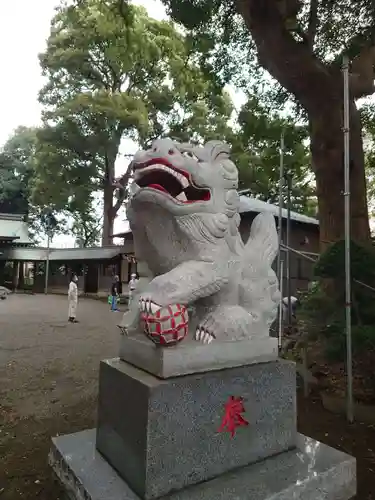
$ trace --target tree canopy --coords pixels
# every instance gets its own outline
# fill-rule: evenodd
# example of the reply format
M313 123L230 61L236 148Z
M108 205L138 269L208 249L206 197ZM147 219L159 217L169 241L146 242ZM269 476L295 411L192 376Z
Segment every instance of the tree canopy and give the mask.
M307 78L294 72L296 61L302 58L315 60L315 72L329 69L339 77L342 55L347 54L353 62L353 71L351 77L356 98L374 93L372 65L375 55L374 39L375 29L375 3L371 0L267 0L261 3L254 0L162 0L170 16L197 37L197 43L204 41L210 55L209 63L218 75L226 82L236 79L236 83L249 88L249 73L257 68L256 55L260 65L274 77L279 84L278 91L288 92L296 98L300 104L309 109L302 95ZM275 59L287 50L295 54L294 61L280 60L283 70L289 65L289 71L278 72L267 51L267 44L261 44L260 30L269 21L271 25L264 32L264 36L272 37L272 28L277 28L279 32L275 36L283 37L284 43L275 54ZM294 80L294 85L290 86L286 79ZM237 65L240 60L243 66Z
M291 192L291 202L293 210L310 215L316 215L316 207L315 188L311 171L311 157L307 146L308 132L307 127L296 125L290 117L286 118L274 111L271 106L262 103L258 96L254 95L247 100L239 112L235 131L231 131L228 141L232 143L232 158L239 170L240 189L249 189L251 195L270 203L279 204L280 154L281 142L283 137L283 159L284 173L292 175ZM284 207L287 202L287 191L284 187Z
M185 37L169 22L152 20L142 7L129 6L128 22L124 23L117 1L78 0L68 5L62 4L52 22L46 52L39 57L47 83L40 93L40 101L44 106L43 118L44 126L38 134L39 143L36 158L37 175L32 199L39 204L52 204L58 209L74 206L74 210L82 213L90 211L90 193L101 191L104 196L104 211L103 244L110 243L114 219L125 197L130 174L128 170L117 180L115 174L115 164L118 159L122 138L130 138L143 145L162 135L182 136L193 131L197 139L204 136L212 138L221 133L232 112L231 102L206 76L199 66L199 59L190 39Z
M36 129L20 126L15 130L13 134L3 146L0 151L0 212L28 215L29 210L30 181L34 173L33 157L34 158L36 143Z
M212 45L207 44L206 62L220 82L233 82L248 90L252 88L263 89L270 81L267 73L276 80L267 94L279 105L292 100L308 119L313 171L316 177L321 236L321 241L334 241L343 237L344 232L343 173L343 84L341 68L343 54L350 57L351 179L353 238L360 242L368 242L369 230L360 117L354 100L374 93L374 75L373 71L375 51L374 40L375 29L374 4L371 0L231 0L163 0L172 18L183 24L190 36L195 37L197 44L208 39Z
M240 189L250 189L250 194L274 204L278 199L280 133L285 135L285 167L293 172L292 203L294 210L314 214L314 195L309 168L311 158L306 146L307 130L274 106L275 88L260 92L261 79L253 79L254 84L245 87L244 82L250 59L246 56L240 73L233 65L239 63L238 42L235 57L230 57L231 39L226 53L223 43L203 33L183 33L170 22L151 19L143 8L128 6L124 20L120 1L78 0L68 4L62 3L51 23L51 31L46 50L39 58L47 82L39 94L43 108L43 126L37 129L20 128L4 147L0 159L0 195L4 201L3 210L27 212L37 233L46 230L42 214L53 213L59 222L54 231L70 231L82 246L95 245L104 224L102 243L110 243L114 219L126 196L130 172L126 167L127 159L122 153L121 144L124 138L133 140L141 147L148 146L153 139L167 135L182 140L202 141L217 138L232 144L232 156L240 170ZM225 78L224 70L247 91L247 102L236 112L231 99L224 90ZM122 162L122 176L116 176L115 165ZM216 66L223 63L223 71ZM14 190L19 188L18 199Z

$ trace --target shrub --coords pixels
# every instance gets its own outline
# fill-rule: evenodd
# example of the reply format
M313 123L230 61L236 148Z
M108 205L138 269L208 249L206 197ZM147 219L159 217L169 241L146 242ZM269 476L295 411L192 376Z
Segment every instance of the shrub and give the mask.
M328 278L344 282L345 280L345 242L342 240L333 244L321 255L314 268L314 275L319 278ZM375 251L372 246L368 248L351 242L350 249L351 273L353 278L363 282L371 286L375 281Z
M309 337L321 338L325 345L327 357L333 360L342 361L346 356L345 295L345 246L342 240L330 246L321 256L315 267L314 272L319 281L312 286L310 290L301 297L301 306L297 318L303 323ZM375 293L357 282L359 281L371 286L375 284L375 252L372 247L368 248L362 247L352 242L351 246L352 302L352 346L354 355L375 348Z

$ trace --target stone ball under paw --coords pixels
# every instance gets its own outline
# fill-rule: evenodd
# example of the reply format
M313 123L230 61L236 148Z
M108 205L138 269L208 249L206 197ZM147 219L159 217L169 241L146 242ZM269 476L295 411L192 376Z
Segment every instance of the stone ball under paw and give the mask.
M141 316L144 323L144 332L156 345L165 346L169 346L174 345L184 339L188 332L188 312L185 306L179 304L175 304L160 308L155 313L147 312L143 312Z

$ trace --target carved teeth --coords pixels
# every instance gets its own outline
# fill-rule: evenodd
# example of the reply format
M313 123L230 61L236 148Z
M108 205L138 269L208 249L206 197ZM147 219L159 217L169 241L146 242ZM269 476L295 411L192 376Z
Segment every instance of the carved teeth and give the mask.
M185 193L183 192L182 192L178 195L177 195L176 199L178 199L180 201L185 201L183 202L187 201L187 198Z
M187 178L183 175L179 173L177 173L177 177L181 184L182 184L183 188L185 188L189 186L189 182Z
M172 175L179 181L181 185L184 189L190 185L189 181L184 175L169 167L165 165L161 164L154 164L149 166L135 170L134 175L134 180L136 181L140 179L145 173L153 171L158 171L162 170Z

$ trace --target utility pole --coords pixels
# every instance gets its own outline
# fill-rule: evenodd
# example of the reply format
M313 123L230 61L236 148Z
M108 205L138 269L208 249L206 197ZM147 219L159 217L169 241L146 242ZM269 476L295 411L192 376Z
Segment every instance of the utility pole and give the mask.
M283 199L284 175L284 129L281 133L280 142L280 155L279 178L279 202L278 225L278 247L277 270L277 276L280 282L282 278L281 274L281 255L282 233L282 221Z
M47 234L47 252L45 270L45 285L44 292L47 296L48 292L48 285L49 273L50 253L50 230L48 227Z
M351 283L350 244L350 117L349 78L349 60L346 55L343 60L342 70L343 74L344 116L344 125L343 129L344 139L344 202L345 246L345 294L346 298L345 302L346 322L346 339L347 361L347 418L349 422L353 422L354 418L353 405L353 385L352 362L352 343L351 320Z
M52 236L53 231L56 227L57 223L55 218L50 208L45 210L44 218L44 223L46 228L47 236L47 252L45 264L45 283L44 292L47 296L48 292L49 268L50 266L50 247Z
M278 329L278 341L279 353L281 352L282 348L283 323L283 265L284 263L282 259L281 261L280 272L280 276L279 281L280 279L280 295L279 308Z
M290 240L291 226L291 197L292 177L290 173L288 172L285 177L286 177L287 189L287 216L286 239L286 272L287 286L288 308L288 325L290 329L292 322L291 285L290 266L290 248L291 244Z

